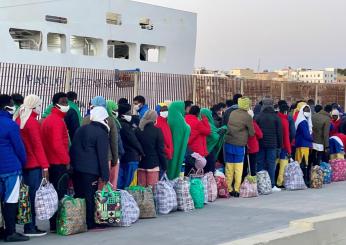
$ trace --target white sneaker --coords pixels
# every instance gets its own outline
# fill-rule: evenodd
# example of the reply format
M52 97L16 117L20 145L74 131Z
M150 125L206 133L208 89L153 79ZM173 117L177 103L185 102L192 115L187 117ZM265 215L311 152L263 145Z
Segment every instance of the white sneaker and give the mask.
M281 192L281 189L275 186L272 188L272 192Z

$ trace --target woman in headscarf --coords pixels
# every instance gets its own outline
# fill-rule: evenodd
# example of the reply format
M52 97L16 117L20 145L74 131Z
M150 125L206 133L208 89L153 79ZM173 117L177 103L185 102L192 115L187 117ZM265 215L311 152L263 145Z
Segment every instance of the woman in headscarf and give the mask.
M159 174L160 170L165 173L167 166L166 157L164 151L164 139L161 130L154 125L156 121L157 117L157 113L152 110L148 110L144 115L142 119L140 120L139 127L136 131L136 135L143 148L144 154L142 158L139 163L138 174L138 185L146 187L149 186L154 186L158 182L159 178Z
M208 121L210 128L210 133L207 137L207 149L209 153L210 154L206 157L207 163L206 167L204 168L205 172L210 172L208 171L214 172L215 170L215 164L221 149L222 149L224 142L225 134L227 130L227 126L223 126L219 128L215 125L215 121L212 115L212 111L206 108L202 108L200 114L201 116L205 116L208 120Z
M313 140L312 135L312 129L311 110L309 106L307 104L299 103L298 106L300 109L298 113L297 118L295 122L296 130L295 143L296 151L295 155L295 159L298 163L302 163L303 159L304 159L306 164L308 163L309 157L309 149L312 148L312 144Z
M340 113L338 109L333 109L331 113L331 125L330 136L333 136L337 134L338 132L339 134L339 130L342 120L340 118Z
M168 111L169 112L168 117L168 123L170 127L172 134L174 150L172 161L171 159L168 164L168 168L167 172L169 179L174 179L178 177L182 171L182 165L186 153L188 141L190 133L190 128L185 121L184 117L185 115L185 103L182 101L175 101L170 104Z
M23 180L25 184L29 186L29 192L31 205L32 217L31 223L24 225L24 234L28 236L41 236L47 233L38 229L36 225L35 206L35 194L39 187L43 176L48 179L48 171L49 165L43 146L40 131L40 125L37 119L38 115L40 115L42 110L42 101L37 95L29 95L24 100L24 102L19 109L16 115L15 120L20 127L20 131L25 147L27 155L27 159L23 173Z
M155 126L161 130L163 134L164 140L164 149L167 161L172 159L174 150L171 130L169 126L167 121L168 113L168 105L165 103L160 103L160 104L156 106L156 111L158 115L156 124Z

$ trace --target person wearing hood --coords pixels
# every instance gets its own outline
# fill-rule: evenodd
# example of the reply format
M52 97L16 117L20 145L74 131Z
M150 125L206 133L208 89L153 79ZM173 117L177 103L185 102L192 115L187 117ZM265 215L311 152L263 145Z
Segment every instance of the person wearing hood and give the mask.
M67 175L67 167L70 163L69 148L69 139L67 127L65 123L64 118L69 109L67 96L64 92L59 92L54 95L52 101L54 106L51 112L46 119L42 121L41 131L42 141L46 155L49 165L49 171L50 181L54 187L57 191L59 200L61 200L67 193L67 183L62 183L62 179L63 180L67 179L63 177ZM56 213L50 220L50 227L51 231L56 232Z
M238 109L238 99L242 97L242 95L240 94L235 94L233 97L233 105L224 112L223 117L222 124L226 126L228 125L229 119L231 114L234 110Z
M281 122L279 116L275 113L273 100L270 98L263 98L262 103L261 111L256 120L263 133L263 137L260 141L260 149L257 155L257 171L261 171L264 170L268 171L271 180L272 188L273 192L277 192L282 190L275 186L275 177L277 150L282 148L282 127Z
M48 171L49 165L43 146L40 130L40 124L36 118L41 114L42 102L38 96L34 95L25 96L24 102L20 107L14 119L20 127L21 137L22 137L27 155L27 160L23 172L23 181L29 188L29 192L31 207L31 212L32 222L24 225L24 234L28 236L42 236L47 234L46 232L38 229L36 225L35 204L35 198L36 192L40 186L42 177L48 179Z
M155 127L155 124L158 116L156 111L150 110L145 113L143 117L140 121L139 128L136 129L136 135L143 148L144 154L139 163L138 174L138 185L146 187L150 186L154 186L159 180L159 175L160 171L164 173L167 169L167 165L166 156L164 150L164 140L162 132L159 128Z
M313 141L312 134L312 129L311 110L309 106L305 103L305 104L300 103L300 109L295 122L296 130L295 144L296 150L295 159L298 163L302 163L303 159L304 159L307 164L309 160L309 151L312 146Z
M144 97L140 95L137 95L133 100L133 105L134 111L138 113L139 117L140 120L149 109L149 106L147 105Z
M342 121L341 121L340 117L340 113L337 109L333 109L331 113L331 125L330 136L333 136L339 132L339 129Z
M247 97L243 97L238 99L238 109L232 112L232 115L229 120L227 132L225 138L224 152L225 156L225 174L228 187L228 191L230 192L231 196L239 197L241 183L243 171L243 163L245 155L245 147L247 144L249 136L254 136L255 134L252 117L248 113L251 104L251 100ZM233 187L233 181L234 183L234 190Z
M168 115L168 107L166 103L160 103L160 104L156 106L156 111L158 115L156 124L154 125L162 131L164 140L164 149L165 155L167 160L172 160L174 151L173 144L172 133L167 121Z
M288 165L289 159L292 153L291 146L290 135L290 131L288 115L289 106L285 103L280 103L279 107L279 111L278 115L281 121L282 129L282 145L279 157L279 172L277 181L277 185L279 188L283 187L284 183L284 175L286 166Z
M122 139L125 152L120 159L120 164L118 180L118 189L124 189L128 187L137 185L137 171L140 159L144 157L144 152L142 147L135 134L134 128L131 123L132 119L131 112L131 105L127 104L120 104L118 109L119 117L119 121L121 125L120 135Z
M8 95L1 94L0 97L0 161L0 191L1 195L0 197L2 205L2 213L5 224L4 236L6 242L17 242L29 240L29 237L16 233L16 219L18 208L18 203L20 184L20 180L21 172L26 163L26 154L24 145L20 135L20 130L17 124L11 119L16 110L12 98Z
M119 157L118 146L118 129L116 125L116 123L109 115L109 118L107 118L108 125L110 129L109 138L109 157L110 165L113 167L117 165ZM107 110L107 103L105 99L101 96L95 96L91 101L91 110L97 107L102 107ZM91 123L90 116L91 115L87 115L87 116L83 118L82 125L86 125Z
M212 112L212 116L214 120L214 125L218 128L220 128L222 125L223 115L226 108L226 104L222 103L217 103L219 104L214 105L211 110Z
M329 146L330 146L329 150L330 156L330 160L340 159L344 159L345 157L346 136L346 135L341 133L337 133L330 137L329 140Z
M225 139L225 135L227 131L227 126L223 126L219 128L215 125L215 120L213 120L212 114L211 110L210 110L206 108L202 108L200 114L203 118L203 116L207 118L209 123L210 129L210 133L207 137L207 150L210 154L206 157L207 163L206 167L204 169L205 172L215 172L215 164L221 151L222 150Z
M167 172L168 178L172 180L180 176L180 173L185 171L182 171L182 166L187 149L188 142L190 133L190 126L186 123L184 118L185 114L185 105L184 101L176 101L171 103L168 110L168 123L171 129L174 149L173 156L172 160L169 161L168 166Z
M98 187L98 181L100 178L103 183L109 182L109 167L108 158L109 136L108 136L110 129L107 122L109 115L104 107L94 107L90 113L90 124L85 125L78 129L72 142L72 145L70 150L71 160L71 165L74 171L73 176L73 181L75 193L75 198L83 198L86 202L86 221L88 229L92 229L96 226L94 221L95 203L94 197Z

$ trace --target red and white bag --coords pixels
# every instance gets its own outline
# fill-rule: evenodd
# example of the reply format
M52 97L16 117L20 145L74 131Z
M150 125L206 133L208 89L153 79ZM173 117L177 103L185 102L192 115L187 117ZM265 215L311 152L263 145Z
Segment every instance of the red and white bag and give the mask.
M345 181L346 179L346 160L342 159L334 159L336 160L331 160L330 163L332 170L332 182Z
M213 202L217 199L218 193L216 180L215 180L213 172L210 172L205 174L204 179L206 179L207 183L208 203L209 202Z
M215 180L217 184L218 196L220 198L229 198L228 186L226 180L225 176L222 172L218 171L216 171L215 174Z

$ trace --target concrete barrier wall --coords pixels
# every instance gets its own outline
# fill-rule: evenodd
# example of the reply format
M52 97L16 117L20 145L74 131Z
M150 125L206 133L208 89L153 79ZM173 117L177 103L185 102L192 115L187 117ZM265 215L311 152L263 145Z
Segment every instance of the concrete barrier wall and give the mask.
M223 244L224 245L346 245L346 212L339 212L305 219L292 221L288 228L254 236L247 238Z

